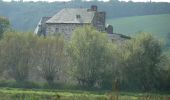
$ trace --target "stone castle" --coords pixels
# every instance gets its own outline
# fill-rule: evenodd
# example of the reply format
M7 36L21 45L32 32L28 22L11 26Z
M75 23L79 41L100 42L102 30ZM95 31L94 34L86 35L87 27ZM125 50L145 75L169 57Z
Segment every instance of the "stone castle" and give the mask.
M78 8L77 9L73 8L67 8L63 9L53 16L51 17L42 17L36 28L34 33L38 35L42 35L46 36L51 35L55 35L58 33L65 34L63 35L67 38L70 38L71 35L76 28L79 27L86 25L90 25L94 26L97 30L102 32L106 32L108 33L108 37L113 40L126 40L124 39L129 37L119 34L113 33L113 28L111 25L105 26L106 14L105 12L99 11L98 10L97 6L93 5L92 5L90 9Z

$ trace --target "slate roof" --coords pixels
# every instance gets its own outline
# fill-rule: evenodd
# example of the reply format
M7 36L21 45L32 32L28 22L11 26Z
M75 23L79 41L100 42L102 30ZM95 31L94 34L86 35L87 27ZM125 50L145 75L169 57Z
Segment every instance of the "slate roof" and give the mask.
M46 21L50 19L52 17L42 17L37 26L34 32L36 34L41 34L42 30L42 28L46 27L45 26Z
M95 14L95 11L88 11L88 9L84 9L80 8L78 9L70 8L66 8L60 11L46 22L47 23L91 23ZM79 18L76 17L78 16Z
M44 23L52 17L42 17L38 25L46 24Z

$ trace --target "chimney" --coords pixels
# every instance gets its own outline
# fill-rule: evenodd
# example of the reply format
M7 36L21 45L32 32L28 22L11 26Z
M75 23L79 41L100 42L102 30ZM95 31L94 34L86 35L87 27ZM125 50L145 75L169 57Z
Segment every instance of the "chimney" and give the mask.
M97 6L96 5L92 5L91 7L91 11L97 11Z

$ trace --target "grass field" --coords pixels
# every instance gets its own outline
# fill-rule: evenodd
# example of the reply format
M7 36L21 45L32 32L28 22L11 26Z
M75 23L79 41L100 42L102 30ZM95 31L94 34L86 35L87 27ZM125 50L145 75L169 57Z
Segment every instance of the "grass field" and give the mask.
M107 93L102 92L102 94L100 93L95 92L77 91L68 91L46 90L39 90L23 89L5 88L0 88L0 100L115 100L113 94L112 95ZM149 94L137 93L120 93L119 99L117 100L170 100L170 95L165 95L153 94L147 95Z
M0 91L0 100L105 100L106 96L102 95L94 94L92 94L88 92L82 92L76 91L78 92L68 91L69 92L65 91L56 91L52 90L54 91L48 90L39 90L23 89L17 89L7 88L9 89L5 88L1 88Z
M130 17L114 19L109 19L108 18L107 23L113 25L114 29L114 32L121 33L126 35L130 35L131 36L138 32L147 32L152 33L156 36L159 37L163 37L163 39L166 35L166 34L170 32L170 14L162 14L160 15L155 15L139 16Z

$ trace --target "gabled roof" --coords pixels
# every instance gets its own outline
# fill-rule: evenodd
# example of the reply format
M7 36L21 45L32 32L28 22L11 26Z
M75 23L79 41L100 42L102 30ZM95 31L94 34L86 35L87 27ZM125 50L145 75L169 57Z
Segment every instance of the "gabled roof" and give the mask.
M88 11L88 9L81 9L83 8L76 9L70 8L66 8L60 11L46 22L47 23L91 23L95 14L95 11Z
M42 28L46 27L45 26L46 21L52 17L42 17L37 26L34 32L35 34L41 34ZM41 33L39 33L39 32L40 32Z
M46 24L44 23L52 17L42 17L38 25Z

